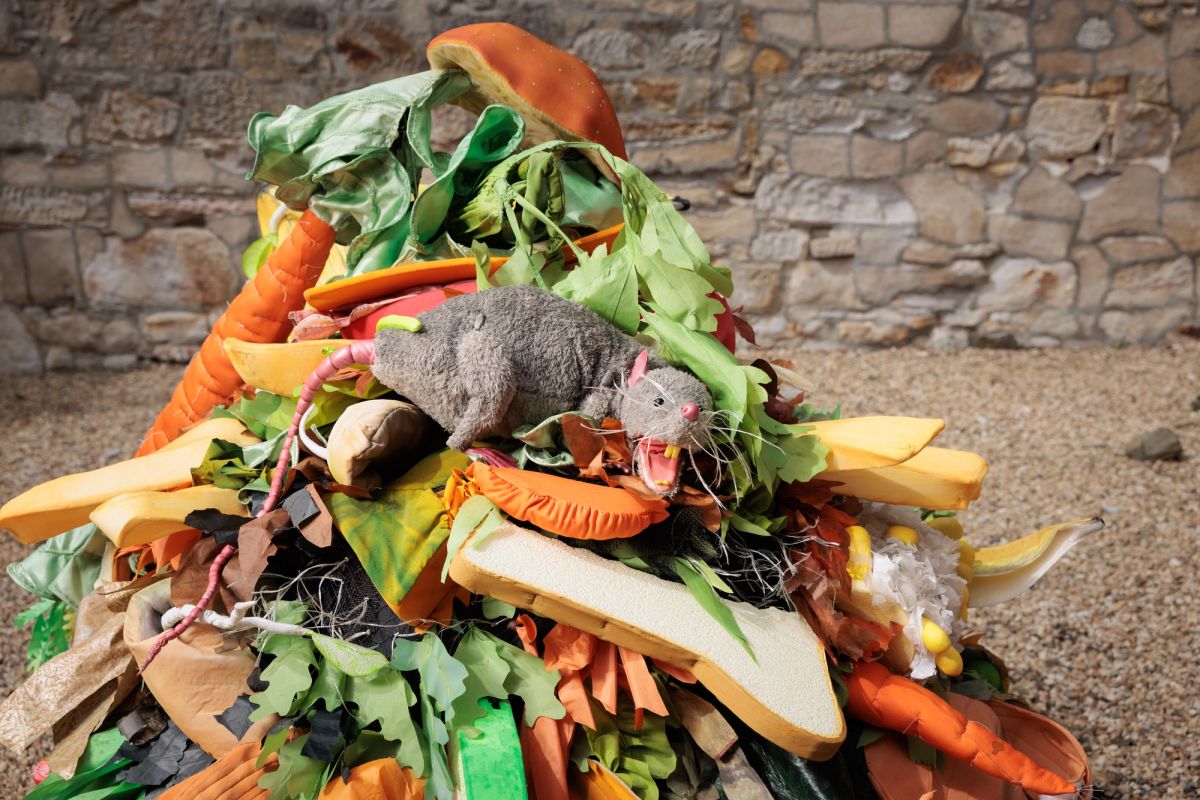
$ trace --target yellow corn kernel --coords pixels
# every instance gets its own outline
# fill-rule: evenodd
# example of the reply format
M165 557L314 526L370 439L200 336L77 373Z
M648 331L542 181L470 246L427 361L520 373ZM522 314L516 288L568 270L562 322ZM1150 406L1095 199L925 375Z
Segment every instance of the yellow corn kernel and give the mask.
M963 527L956 517L936 517L926 521L926 525L938 531L950 539L957 540L961 539L964 533Z
M871 569L872 553L870 533L863 527L855 525L847 527L847 533L849 537L847 572L853 580L864 580L869 574Z
M935 663L938 669L944 674L950 677L958 676L963 670L963 661L959 652L955 648L951 648L935 656Z
M928 618L923 618L922 623L922 641L928 650L936 655L944 652L951 648L950 638L943 628Z
M918 542L918 532L911 527L899 525L893 525L888 528L886 532L886 536L897 539L906 544L914 547Z
M975 549L966 539L959 539L958 544L960 563L973 568L976 560Z

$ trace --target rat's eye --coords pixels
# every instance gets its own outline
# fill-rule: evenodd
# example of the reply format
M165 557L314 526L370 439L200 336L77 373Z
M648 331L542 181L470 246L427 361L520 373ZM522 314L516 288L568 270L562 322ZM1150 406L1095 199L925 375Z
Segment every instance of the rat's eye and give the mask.
M653 401L653 406L660 407L664 405L666 401L664 397L660 396L656 396Z

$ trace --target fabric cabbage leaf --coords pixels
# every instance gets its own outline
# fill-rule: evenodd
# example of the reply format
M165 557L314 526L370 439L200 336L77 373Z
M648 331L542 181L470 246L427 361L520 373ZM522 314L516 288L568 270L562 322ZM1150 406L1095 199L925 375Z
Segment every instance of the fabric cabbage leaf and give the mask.
M48 539L22 560L8 565L7 571L11 579L24 590L40 598L60 601L77 608L81 600L92 592L100 573L101 562L107 540L94 524L88 523Z

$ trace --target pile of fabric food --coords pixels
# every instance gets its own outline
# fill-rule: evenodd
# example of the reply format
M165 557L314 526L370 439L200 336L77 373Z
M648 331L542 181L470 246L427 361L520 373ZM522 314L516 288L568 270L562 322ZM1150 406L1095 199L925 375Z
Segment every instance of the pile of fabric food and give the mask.
M754 335L726 301L734 286L668 197L627 161L614 110L592 71L572 57L507 24L480 24L448 31L429 45L431 70L250 121L255 178L273 186L258 200L263 237L246 252L247 284L215 326L133 459L37 486L0 508L0 526L37 548L8 574L38 599L17 623L33 626L28 679L0 705L0 744L21 753L52 731L54 743L27 798L488 798L1000 798L1091 795L1087 757L1067 731L1015 701L1004 665L971 633L968 608L1003 602L1031 586L1077 539L1102 527L1097 519L1055 526L1003 546L974 550L954 514L978 496L986 465L978 455L934 447L941 420L844 417L806 402L800 378L787 363L738 359L734 339ZM474 127L449 154L430 147L431 111L454 102L477 114Z

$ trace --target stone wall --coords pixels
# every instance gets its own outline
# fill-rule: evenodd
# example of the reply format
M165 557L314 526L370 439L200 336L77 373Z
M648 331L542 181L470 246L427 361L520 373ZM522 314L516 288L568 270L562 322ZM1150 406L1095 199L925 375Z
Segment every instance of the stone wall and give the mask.
M249 116L423 68L423 46L435 32L472 21L506 18L572 50L597 68L615 99L634 161L692 204L690 216L717 255L736 270L741 303L765 342L874 345L1054 344L1079 340L1148 342L1197 317L1196 256L1200 241L1200 21L1195 4L1148 0L984 0L927 2L876 0L580 0L570 2L316 0L1 0L0 25L0 372L132 363L136 358L185 359L239 283L238 255L255 235L244 130ZM450 112L441 121L441 137L451 142L464 120Z

